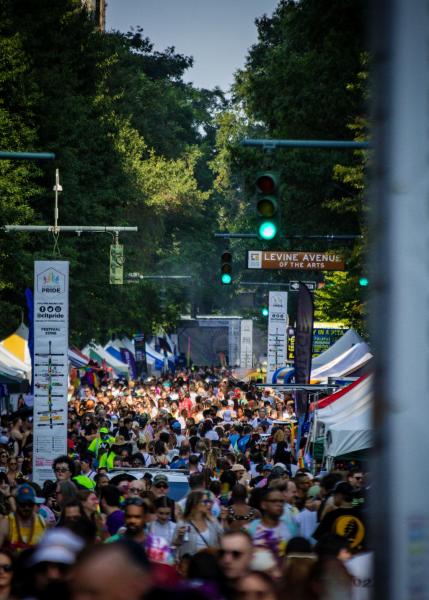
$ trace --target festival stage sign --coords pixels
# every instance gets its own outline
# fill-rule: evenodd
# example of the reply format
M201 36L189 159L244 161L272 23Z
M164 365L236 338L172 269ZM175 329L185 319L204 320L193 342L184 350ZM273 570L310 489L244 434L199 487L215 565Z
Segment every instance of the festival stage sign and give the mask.
M68 338L69 306L69 263L65 261L35 261L34 278L34 405L33 428L33 480L40 484L49 479L53 479L52 462L58 456L67 454L67 404L68 382Z
M345 270L345 265L342 257L334 253L327 253L296 251L287 252L283 251L268 251L247 251L247 269L277 269L292 270L315 271L341 271Z

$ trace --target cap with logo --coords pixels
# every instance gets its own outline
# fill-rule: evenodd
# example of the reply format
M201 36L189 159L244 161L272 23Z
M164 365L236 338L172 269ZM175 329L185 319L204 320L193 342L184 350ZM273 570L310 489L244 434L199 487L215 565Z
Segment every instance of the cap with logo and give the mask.
M157 484L163 483L168 485L168 478L166 475L159 473L153 478L153 482L152 482L154 486L159 485Z

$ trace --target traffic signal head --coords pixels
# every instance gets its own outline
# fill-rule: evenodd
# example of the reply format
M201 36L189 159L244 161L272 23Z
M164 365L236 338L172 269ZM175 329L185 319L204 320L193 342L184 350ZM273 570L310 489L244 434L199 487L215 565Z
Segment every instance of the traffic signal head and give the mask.
M367 287L369 283L369 280L365 277L363 276L359 278L359 285L362 287Z
M279 232L280 226L279 186L279 173L267 171L258 174L255 182L256 192L256 210L259 222L258 227L258 235L260 239L269 241L275 238Z
M263 308L262 306L261 313L263 317L267 317L269 314L269 310L268 308L264 306Z
M232 282L232 254L227 250L222 253L221 258L221 283L224 285L230 285Z

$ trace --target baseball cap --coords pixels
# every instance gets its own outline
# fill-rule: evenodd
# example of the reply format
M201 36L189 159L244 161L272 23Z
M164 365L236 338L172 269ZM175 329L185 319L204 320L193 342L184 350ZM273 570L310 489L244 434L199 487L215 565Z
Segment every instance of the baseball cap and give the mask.
M77 553L84 547L84 541L70 531L64 528L51 529L46 532L29 561L29 567L44 562L51 562L69 565L74 564Z
M108 434L109 432L108 428L104 427L100 428L99 432L101 433Z
M245 471L245 467L242 465L237 463L232 466L231 471L235 472L238 471Z
M155 486L160 483L166 483L168 486L168 477L165 475L160 473L160 474L155 475L155 476L153 479L153 485Z
M261 470L262 471L268 471L266 470L271 471L273 468L273 466L269 464L264 464Z
M25 483L19 486L17 490L16 499L17 503L27 503L40 504L44 502L43 498L37 498L34 488L30 484Z
M181 426L180 422L176 420L177 421L173 421L170 426L173 431L181 431Z

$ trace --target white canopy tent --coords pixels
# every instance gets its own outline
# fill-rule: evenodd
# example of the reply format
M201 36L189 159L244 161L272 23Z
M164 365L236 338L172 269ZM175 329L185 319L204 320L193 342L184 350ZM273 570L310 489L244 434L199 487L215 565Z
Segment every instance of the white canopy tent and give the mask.
M105 361L108 366L112 368L115 374L120 377L128 377L129 373L129 369L127 364L120 361L115 358L109 353L100 345L92 342L81 351L86 355L98 361Z
M319 423L324 424L325 454L329 460L342 455L370 448L373 443L372 408L372 395L373 375L365 375L355 382L317 403L314 408L315 412L314 424Z
M312 359L312 367L310 379L326 383L328 377L344 377L361 368L371 360L372 356L369 351L369 347L364 342L354 329L350 329L330 347L318 356ZM277 373L277 377L286 380L294 373L293 367L284 367Z
M318 356L312 359L312 369L317 369L326 364L332 361L343 354L357 344L358 344L364 341L355 330L351 328L343 335L330 347Z
M345 377L362 368L373 358L368 345L364 342L360 342L350 348L329 362L317 368L312 368L311 375L311 380L323 383L327 383L329 377Z
M0 344L0 363L9 369L15 372L19 376L23 377L24 376L30 380L31 374L31 361L29 365L28 363L22 361L17 357L2 346Z

